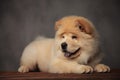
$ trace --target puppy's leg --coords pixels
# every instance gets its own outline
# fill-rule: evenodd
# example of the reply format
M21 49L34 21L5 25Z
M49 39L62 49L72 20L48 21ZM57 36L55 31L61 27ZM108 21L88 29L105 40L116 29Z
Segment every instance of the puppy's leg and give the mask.
M18 72L24 72L22 73L26 72L30 72L29 71L34 69L36 66L37 59L36 50L33 46L30 46L26 47L26 48L23 53L21 58L21 62L20 66L18 70Z
M56 60L52 61L51 66L50 64L49 72L54 73L88 73L93 72L93 68L90 66L85 65L81 65L75 62L72 62L67 60L55 59Z
M95 71L98 72L110 72L110 67L106 65L102 64L97 64L94 68Z
M22 62L22 63L19 68L18 71L18 72L22 72L23 73L28 72L35 69L36 66L35 63L30 62L26 63L27 62ZM29 59L29 61L30 61L30 60Z
M29 72L29 68L27 66L23 65L21 65L18 70L18 72L25 73L25 72Z

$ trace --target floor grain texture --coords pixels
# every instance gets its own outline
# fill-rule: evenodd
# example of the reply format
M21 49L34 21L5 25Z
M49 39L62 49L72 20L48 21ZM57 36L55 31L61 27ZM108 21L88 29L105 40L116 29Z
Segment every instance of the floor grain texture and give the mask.
M13 72L9 71L11 72L0 72L0 80L12 80L10 79L19 80L120 80L120 69L112 69L114 70L110 70L112 71L108 73L95 73L97 72L86 74L58 74L52 73L38 72L31 72L25 73Z

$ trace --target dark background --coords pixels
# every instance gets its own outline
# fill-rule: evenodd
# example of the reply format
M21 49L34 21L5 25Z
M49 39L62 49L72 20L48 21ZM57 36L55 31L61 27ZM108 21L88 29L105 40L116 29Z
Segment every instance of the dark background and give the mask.
M20 57L25 46L29 43L36 37L39 35L44 35L48 37L54 37L54 33L55 33L54 29L54 25L55 21L65 16L72 15L84 16L85 17L92 21L96 27L101 37L101 43L103 51L106 55L105 59L102 62L108 65L112 68L120 68L120 0L0 0L0 71L11 71L15 70L16 71L19 65L19 63Z

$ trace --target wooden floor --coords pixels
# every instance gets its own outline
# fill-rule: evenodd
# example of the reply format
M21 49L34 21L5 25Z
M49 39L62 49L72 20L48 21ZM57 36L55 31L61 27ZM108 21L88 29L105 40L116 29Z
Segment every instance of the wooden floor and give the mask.
M49 79L54 80L78 80L76 79L81 80L120 80L120 69L114 69L109 73L94 73L96 72L89 74L55 74L40 72L30 72L26 73L12 72L0 72L0 80L12 80L10 79L19 80L39 80L41 79L44 80L42 79L47 80Z

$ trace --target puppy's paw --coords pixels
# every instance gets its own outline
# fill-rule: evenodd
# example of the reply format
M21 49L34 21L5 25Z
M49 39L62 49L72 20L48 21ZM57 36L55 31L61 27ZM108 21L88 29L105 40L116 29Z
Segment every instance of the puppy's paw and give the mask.
M82 73L92 73L93 72L93 68L90 66L85 65L81 65L79 68L79 72Z
M25 72L29 72L29 68L25 66L20 66L18 70L18 72L25 73Z
M110 70L109 66L103 64L99 64L95 66L94 70L97 72L110 72Z

